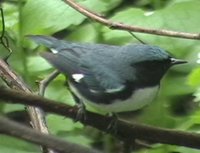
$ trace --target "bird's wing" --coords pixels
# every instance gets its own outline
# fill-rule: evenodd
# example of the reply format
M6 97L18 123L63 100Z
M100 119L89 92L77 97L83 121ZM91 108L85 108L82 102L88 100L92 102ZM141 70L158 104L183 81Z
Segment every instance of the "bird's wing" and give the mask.
M60 71L65 74L69 77L71 81L82 86L83 87L87 88L90 92L97 93L101 93L105 92L108 93L112 93L120 91L125 87L124 84L123 80L118 76L116 72L102 64L103 63L97 63L100 61L93 59L94 60L88 59L80 60L80 58L75 56L68 51L69 50L65 50L57 53L56 54L47 52L40 54L55 67Z
M108 57L112 57L114 52L111 51L116 51L116 46L97 44L99 45L95 45L87 44L87 45L59 40L55 38L47 36L35 35L29 35L28 37L35 41L37 43L45 46L51 49L53 53L45 52L40 55L48 61L60 71L65 74L74 81L74 82L86 87L92 92L96 93L101 92L118 92L124 88L124 83L122 79L117 74L117 72L113 71L112 68L109 68L110 64L107 65L105 61L109 61L112 60Z
M90 90L90 92L97 93L113 93L118 92L125 88L124 81L118 76L116 72L111 69L108 68L103 65L98 64L94 65L93 64L91 65L87 63L83 63L79 68L82 75L81 79L76 82L81 84Z
M64 55L63 57L60 53L62 52L60 52L57 54L52 53L48 52L43 52L45 53L41 53L41 56L44 58L56 68L61 72L67 75L76 74L78 74L79 73L78 62L79 59L78 58L73 56L69 54L67 57L67 59Z

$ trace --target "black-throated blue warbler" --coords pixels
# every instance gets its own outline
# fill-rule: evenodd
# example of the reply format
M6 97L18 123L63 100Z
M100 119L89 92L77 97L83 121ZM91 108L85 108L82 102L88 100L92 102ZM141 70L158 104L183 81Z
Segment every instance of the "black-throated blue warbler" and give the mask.
M62 73L68 76L68 81L70 90L76 98L74 98L94 108L99 112L114 113L138 110L152 101L158 92L161 78L171 66L178 64L186 63L186 61L171 57L165 50L156 46L141 44L132 44L124 46L118 46L102 44L76 43L56 39L52 37L35 35L36 36L28 36L39 44L46 46L52 51L52 53L48 52L42 53L42 57L43 57Z

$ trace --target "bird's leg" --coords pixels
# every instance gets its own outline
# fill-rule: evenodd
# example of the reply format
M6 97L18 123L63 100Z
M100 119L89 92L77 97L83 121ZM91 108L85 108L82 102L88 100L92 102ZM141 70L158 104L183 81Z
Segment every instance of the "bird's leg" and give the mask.
M132 151L132 141L127 139L128 140L124 140L123 142L122 151L124 153L131 153Z
M74 121L76 122L82 120L86 120L86 109L84 104L83 101L72 92L69 87L67 83L67 85L68 89L72 95L74 100L76 103L76 105L78 109L76 117Z
M86 109L84 104L81 99L79 99L79 103L77 103L78 110L77 113L76 117L75 122L82 120L85 121L87 118L86 113Z
M111 116L111 121L108 126L107 129L109 132L116 134L117 132L117 126L118 118L117 114L113 113L112 114L108 114L108 116Z

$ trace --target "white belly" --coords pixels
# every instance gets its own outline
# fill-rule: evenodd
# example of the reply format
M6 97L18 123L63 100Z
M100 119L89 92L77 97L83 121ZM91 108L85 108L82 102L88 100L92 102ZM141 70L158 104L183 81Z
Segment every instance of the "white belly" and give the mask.
M150 87L142 89L140 89L134 92L134 94L128 99L123 101L119 100L117 100L110 104L99 104L90 101L86 99L81 95L78 93L76 89L71 86L70 85L71 90L83 101L86 106L87 109L87 107L91 107L94 109L98 112L103 113L114 113L121 112L132 111L137 110L143 107L152 101L156 96L158 92L159 88L159 86Z

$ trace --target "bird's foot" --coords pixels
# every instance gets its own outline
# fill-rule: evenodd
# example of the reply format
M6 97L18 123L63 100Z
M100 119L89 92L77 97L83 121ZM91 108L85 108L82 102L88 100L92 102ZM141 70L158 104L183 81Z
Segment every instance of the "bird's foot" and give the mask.
M75 120L74 119L75 122L80 121L85 121L87 118L86 114L86 110L85 105L81 102L78 104L77 105L78 109Z
M117 133L117 128L118 116L115 114L111 114L111 122L109 124L107 128L108 132L115 134ZM110 114L109 115L110 117Z

